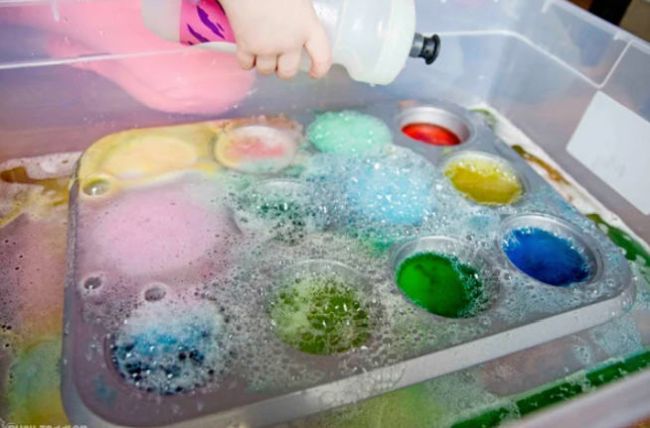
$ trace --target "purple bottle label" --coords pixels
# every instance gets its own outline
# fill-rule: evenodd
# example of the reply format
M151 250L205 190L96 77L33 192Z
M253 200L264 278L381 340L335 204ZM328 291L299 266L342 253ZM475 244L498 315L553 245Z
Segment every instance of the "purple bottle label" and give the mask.
M182 4L180 28L180 42L184 44L191 45L212 42L235 42L235 38L224 9L218 0L183 0Z

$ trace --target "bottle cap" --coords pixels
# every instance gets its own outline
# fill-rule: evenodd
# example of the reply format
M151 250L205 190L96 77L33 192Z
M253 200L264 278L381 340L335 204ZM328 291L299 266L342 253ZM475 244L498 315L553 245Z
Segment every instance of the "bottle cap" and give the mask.
M439 54L441 45L440 37L436 34L429 37L425 37L417 32L414 38L410 56L416 58L423 58L428 65L432 64L437 58Z

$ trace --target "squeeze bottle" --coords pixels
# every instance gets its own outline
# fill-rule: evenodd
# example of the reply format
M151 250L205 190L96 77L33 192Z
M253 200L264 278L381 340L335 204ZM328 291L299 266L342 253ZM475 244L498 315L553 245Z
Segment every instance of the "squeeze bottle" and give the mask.
M415 31L416 18L414 0L312 0L317 15L324 26L332 47L333 62L344 66L352 79L372 84L389 84L396 78L405 65L409 56L423 58L427 64L432 64L438 56L441 41L438 36L425 37ZM145 25L162 38L188 45L198 45L222 51L235 52L235 37L224 10L217 0L141 0L142 14Z

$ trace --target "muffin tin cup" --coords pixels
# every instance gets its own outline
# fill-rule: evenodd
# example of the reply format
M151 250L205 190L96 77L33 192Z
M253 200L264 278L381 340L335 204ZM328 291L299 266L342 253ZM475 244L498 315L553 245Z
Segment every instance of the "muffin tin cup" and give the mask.
M478 202L461 191L447 178L447 181L454 191L471 203L477 205L496 208L500 207L517 206L522 204L526 198L527 194L532 191L532 187L530 181L527 176L523 174L519 169L508 160L500 156L493 153L481 150L476 150L467 150L457 151L443 157L437 164L444 176L446 170L450 164L464 158L477 158L489 161L499 165L515 175L521 187L521 194L518 199L510 203L497 204L499 203L490 204Z
M367 347L372 346L374 328L379 320L381 312L376 304L372 304L375 300L373 288L363 275L351 267L341 262L324 259L308 259L290 265L279 272L272 278L273 283L266 304L266 315L271 319L272 303L281 291L292 289L297 281L306 279L317 280L323 278L334 279L339 283L352 290L364 310L368 315L368 338L364 343L341 352L323 353L313 353L305 352L284 341L273 327L273 333L283 344L294 352L298 352L307 358L314 357L320 359L327 359L338 360L352 354L361 347Z
M306 192L305 186L296 180L271 178L258 182L254 182L250 184L248 188L244 190L246 196L251 196L255 199L259 198L263 198L270 193L275 193L280 197L286 195L288 199L293 199L294 195L298 194L302 194ZM237 226L243 233L257 233L266 225L260 225L256 227L245 221L238 213L237 207L230 207L234 212L234 219ZM247 201L241 201L241 205L245 205ZM240 201L235 201L234 205L240 204ZM244 211L249 207L241 207Z
M406 109L397 116L397 121L401 130L410 125L421 124L438 126L450 131L459 139L459 143L451 146L452 147L459 146L470 140L475 133L474 128L471 123L461 117L447 110L438 107L430 106L421 106ZM421 141L434 147L447 147L443 145L438 145Z
M480 146L484 142L494 138L490 129L485 123L470 112L450 103L442 101L425 101L413 100L400 103L399 111L393 117L393 132L397 136L396 143L407 147L423 155L435 163L441 155L458 151L471 149ZM403 129L410 124L421 124L438 126L450 131L459 138L460 143L455 145L437 145L414 139L404 133Z
M512 271L523 276L528 280L539 286L550 287L561 292L571 293L575 288L584 288L599 282L603 278L604 264L601 247L592 237L582 232L576 227L560 218L540 213L527 213L508 217L502 221L497 237L496 245L498 246L501 257ZM524 272L510 260L503 247L503 243L513 231L527 228L534 228L549 232L576 245L580 254L585 258L590 270L589 277L581 282L559 286L555 286L541 281Z
M413 305L433 318L447 322L475 322L476 318L488 314L496 305L499 299L501 291L497 276L493 268L496 261L483 252L475 249L457 239L446 236L429 236L415 239L395 246L391 252L391 267L394 274L394 284L408 304ZM445 257L454 257L467 266L477 270L483 287L487 303L474 314L468 317L447 317L433 313L415 303L399 286L395 278L404 262L415 256L429 253L436 254Z
M221 308L214 302L207 300L196 300L206 309L210 309L203 320L213 320L218 331L213 333L220 352L218 367L204 367L205 375L210 370L214 370L207 379L203 379L200 383L185 388L179 392L169 390L161 391L145 388L125 378L126 374L121 372L119 363L115 354L118 338L122 332L119 328L105 335L98 355L102 364L109 368L109 372L105 377L99 378L107 391L114 389L122 394L132 394L136 392L143 395L146 401L160 403L164 400L176 397L186 400L198 393L213 391L232 377L232 372L236 362L235 356L239 349L228 341L228 336L235 333L225 320L231 315L227 309ZM129 314L124 316L123 326L127 326L128 322L138 311L142 311L146 306L165 305L170 300L181 298L180 294L171 292L168 286L158 283L151 283L142 288L140 302ZM163 343L152 344L149 352L141 352L140 358L151 364L153 369L161 362L155 359L147 361L151 357L150 352L154 352L153 346L159 346L166 348L162 356L166 361L167 367L171 366L169 359L172 355L171 343L179 337L172 336L174 332L162 333L171 322L160 319L161 332L157 333ZM147 299L146 292L153 289L164 290L166 293L153 299ZM181 334L186 336L192 334L189 330L183 329ZM214 345L214 342L205 342L204 346ZM140 340L147 336L135 336ZM188 347L186 353L192 352ZM189 309L192 304L186 303ZM174 352L183 352L178 349ZM187 358L192 358L189 353Z
M303 140L298 132L299 128L293 129L288 121L284 122L282 118L278 117L271 123L266 123L262 120L238 123L231 126L227 126L219 131L213 148L215 160L220 164L230 169L244 173L261 176L271 175L279 172L288 167L293 161ZM245 154L240 152L240 157L230 158L232 150L239 138L259 142L263 141L262 136L267 136L267 141L273 141L276 147L282 146L287 152L282 156L269 156L262 160L253 156L246 158Z
M274 226L278 226L291 219L264 219L259 213L253 212L259 207L246 205L262 202L269 198L268 202L272 203L285 201L286 205L298 201L300 210L305 212L298 213L303 216L305 233L316 233L325 229L329 223L324 206L315 198L308 184L291 178L271 178L253 184L245 191L246 195L243 200L235 201L231 209L234 221L238 229L245 235L255 236L263 240L278 238L278 234L283 232L272 230ZM309 208L317 206L313 212ZM290 225L284 227L290 230Z

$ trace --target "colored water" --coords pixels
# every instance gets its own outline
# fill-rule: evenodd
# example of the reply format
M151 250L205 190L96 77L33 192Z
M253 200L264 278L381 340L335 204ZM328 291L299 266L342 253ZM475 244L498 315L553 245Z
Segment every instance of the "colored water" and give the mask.
M309 233L313 233L323 228L327 221L324 209L310 195L307 188L298 182L277 180L269 182L260 187L259 191L248 191L236 196L234 204L235 218L239 227L243 232L256 234L263 239L277 239L287 244L296 244L305 238Z
M396 280L399 287L409 299L419 306L434 314L451 318L468 318L477 315L487 304L486 293L477 270L470 266L463 263L455 257L441 255L433 253L424 253L412 257L406 260L399 266Z
M66 419L62 403L59 396L60 386L60 376L59 367L61 351L61 336L45 339L25 347L10 369L12 382L6 396L9 406L8 420L38 426L49 420L53 424L65 424Z
M507 420L525 416L534 412L562 402L624 377L650 367L650 351L647 350L638 354L629 357L621 361L611 361L592 370L579 373L566 380L543 387L530 393L526 393L514 398L505 406L490 409L472 418L461 421L453 425L452 428L472 428L476 427L489 428L499 426Z
M370 336L370 314L358 292L338 277L316 277L298 278L280 291L271 304L270 315L274 326L281 339L291 346L305 353L323 355L329 355L348 351L366 343Z
M29 184L41 187L43 192L52 198L52 205L56 206L68 204L68 187L69 181L68 177L35 179L30 176L24 167L19 166L11 169L0 172L0 180L9 183Z
M525 160L529 163L535 165L544 170L547 174L550 180L559 183L564 184L568 184L567 181L557 169L553 167L547 162L543 160L539 157L532 154L526 151L523 147L518 145L515 145L511 148Z
M516 173L503 162L480 155L464 155L449 162L445 167L444 173L457 190L476 203L488 205L502 205L516 203L523 194L523 186Z
M623 230L605 222L600 215L593 213L586 216L595 222L598 226L617 246L623 250L627 259L632 262L637 262L642 273L650 285L650 253L645 249L643 245L628 233Z
M441 177L427 160L409 150L399 147L391 147L386 154L360 157L351 157L346 155L316 154L309 159L303 175L328 212L332 225L337 228L339 233L360 238L366 243L385 249L398 240L403 239L437 219L435 214L439 208L440 195L435 188L440 187Z
M167 395L195 389L218 377L224 369L227 356L222 340L222 322L209 304L197 301L189 305L174 305L163 301L147 304L137 310L119 332L111 349L114 363L118 371L126 381L141 389Z
M41 320L40 314L46 311L62 313L60 305L47 304L43 296L61 296L63 287L63 275L56 274L56 264L63 266L65 262L63 252L54 250L65 246L65 229L60 227L55 231L39 227L40 223L52 221L63 225L65 221L65 213L57 211L40 217L33 215L36 211L32 207L24 210L38 220L29 227L35 230L25 235L22 228L22 220L13 222L3 230L12 242L16 241L20 242L20 250L15 250L17 260L31 240L39 249L36 253L41 254L47 248L48 260L33 259L20 264L20 280L14 281L11 277L0 286L3 292L0 298L0 319L9 319L13 327L9 332L18 339L13 340L8 358L17 362L12 367L10 381L11 394L8 398L13 411L8 420L26 423L51 423L65 417L60 409L60 405L55 405L58 400L58 358L58 351L49 349L45 352L30 352L31 346L29 342L39 343L39 333L23 328L27 324ZM448 394L431 396L431 388L436 382L429 382L423 387L412 387L398 393L372 401L371 411L362 413L359 409L365 405L359 405L347 411L357 416L360 423L371 425L393 419L387 417L378 419L378 415L389 415L395 419L395 424L413 422L411 426L435 425L438 418L444 418L446 414L453 412L451 403L465 402L467 406L480 408L481 402L468 403L460 382L456 383L448 390ZM642 247L627 235L619 240L630 249L626 255L637 263L644 263ZM48 274L44 281L33 280L29 268L30 264L43 269ZM61 327L63 323L58 320L54 323L47 323L48 332L57 337L61 337ZM34 371L47 370L57 374L52 376L34 378ZM37 390L49 395L48 398L32 398L32 394ZM537 400L534 396L530 399L539 403L540 407L553 401ZM559 400L566 398L566 394L551 394ZM0 276L4 281L7 277L7 272L0 270ZM0 338L3 342L6 336L0 325ZM632 333L618 329L614 333L618 335ZM436 221L435 226L444 228L444 222ZM42 188L40 183L31 183L34 188ZM0 417L6 418L0 405ZM26 292L35 297L23 298ZM567 350L559 349L558 354L565 354ZM565 387L561 387L559 392L569 390ZM384 284L374 284L380 289ZM241 292L250 297L244 290L243 286ZM618 366L613 366L611 370L616 371ZM276 368L268 367L269 373ZM29 260L29 255L25 252L25 258ZM42 381L45 386L34 380ZM449 195L440 195L444 199ZM480 210L480 216L486 214ZM58 418L52 415L58 412ZM21 293L13 292L21 289ZM48 384L51 392L47 392ZM471 233L477 233L472 228ZM345 243L341 248L347 248ZM385 297L390 300L390 294ZM3 357L1 348L0 357Z
M393 156L362 164L352 170L345 189L347 198L346 204L351 212L352 217L358 219L367 224L368 222L378 224L387 229L396 225L420 225L428 215L432 214L435 207L434 178L431 171L414 169L408 156Z
M564 286L585 281L590 277L592 269L583 252L570 240L542 229L534 228L521 228L510 232L504 239L502 247L506 255L515 266L532 278L550 285L559 286Z
M409 137L418 141L435 146L454 146L460 144L461 142L460 138L453 132L446 128L438 125L427 123L415 123L407 125L402 128L402 132Z
M386 147L392 144L393 139L391 131L384 122L372 116L354 111L342 111L340 112L329 112L319 115L316 119L307 129L307 136L310 142L319 150L326 153L332 153L348 155L376 154Z
M177 138L161 136L152 136L144 139L132 139L114 146L103 160L103 169L110 175L124 179L136 179L146 177L156 177L168 172L190 167L197 161L199 154L195 147Z
M254 174L266 174L280 171L290 165L296 153L299 143L299 134L289 131L268 126L250 125L223 132L217 141L215 148L215 156L221 164L238 171Z
M92 237L94 251L98 257L103 258L103 264L108 264L128 274L133 276L159 274L168 271L187 271L189 266L199 269L225 257L227 237L235 232L229 217L224 209L215 210L194 200L188 192L189 185L184 183L120 193L113 198L110 205L100 207L103 215L90 214L81 216L93 225L89 233ZM221 239L215 240L218 235Z

